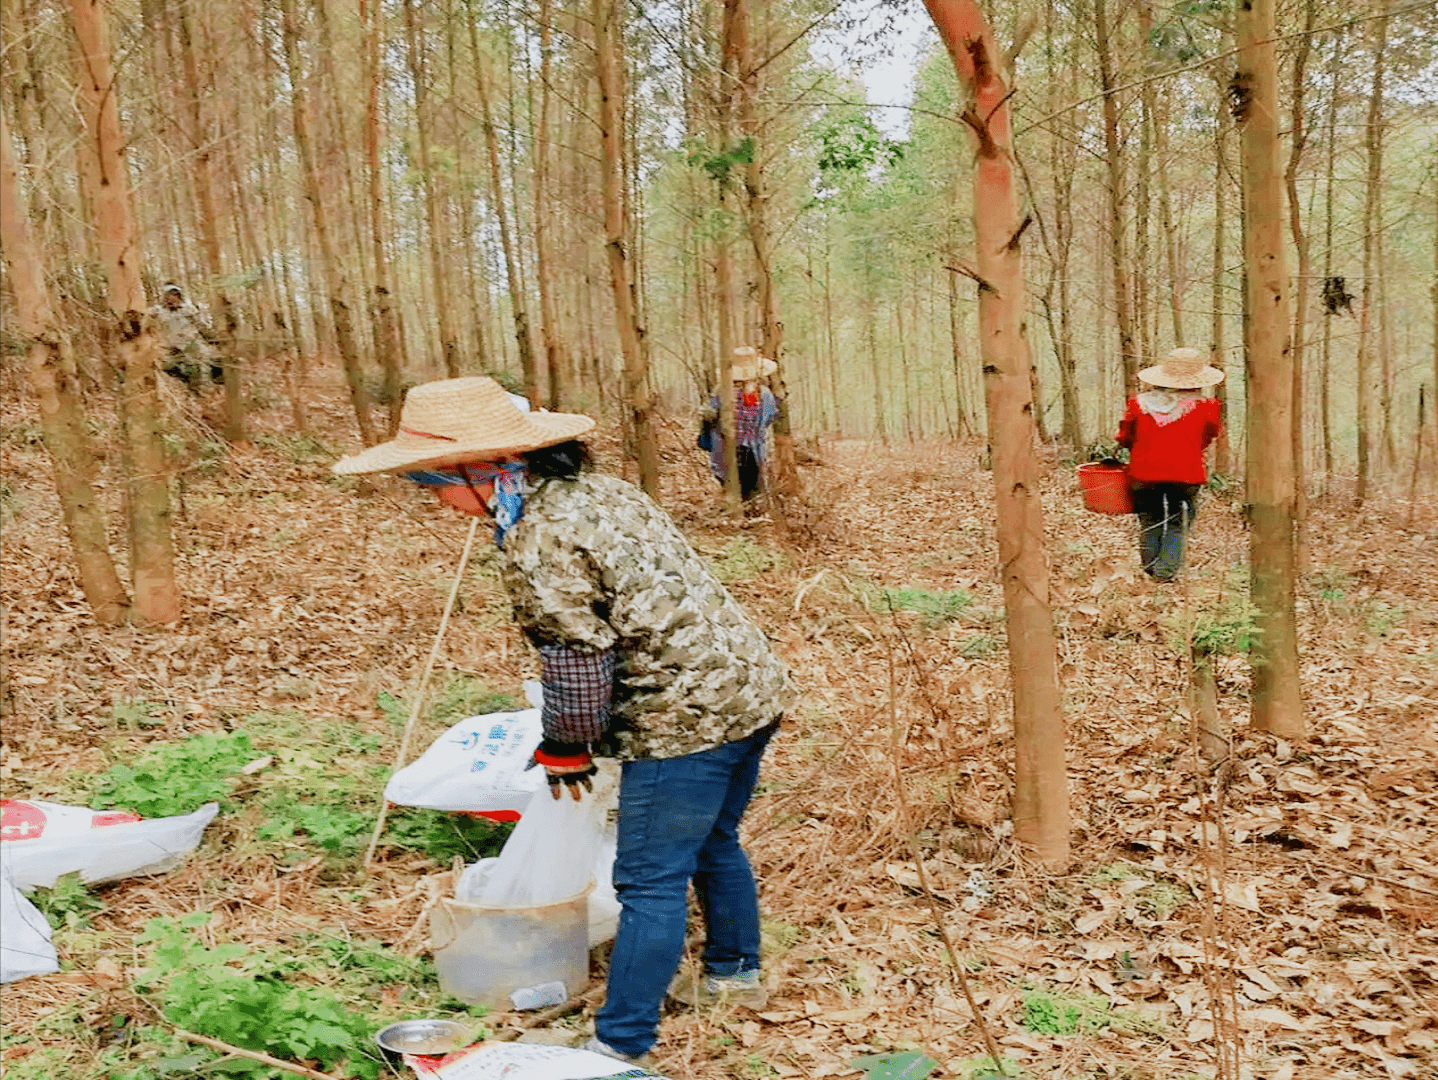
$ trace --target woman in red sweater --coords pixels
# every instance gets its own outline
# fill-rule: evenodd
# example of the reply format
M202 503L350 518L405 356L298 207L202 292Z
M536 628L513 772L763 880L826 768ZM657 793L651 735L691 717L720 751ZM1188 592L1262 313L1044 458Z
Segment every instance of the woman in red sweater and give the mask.
M1144 571L1159 581L1173 580L1182 565L1185 537L1195 514L1197 493L1207 479L1205 451L1221 429L1221 404L1205 392L1224 378L1223 371L1208 365L1203 355L1194 348L1175 348L1160 364L1140 370L1137 378L1151 387L1131 398L1115 440L1130 451L1129 473L1135 509L1140 525L1140 555Z

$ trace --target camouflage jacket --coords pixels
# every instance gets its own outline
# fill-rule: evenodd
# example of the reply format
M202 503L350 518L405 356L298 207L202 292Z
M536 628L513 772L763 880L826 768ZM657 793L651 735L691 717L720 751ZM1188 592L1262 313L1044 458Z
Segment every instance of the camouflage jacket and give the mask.
M617 653L611 738L621 759L678 757L745 738L777 718L794 698L793 685L762 631L747 616L660 507L634 485L611 477L585 472L573 480L540 480L527 493L524 515L507 536L500 552L501 574L513 602L517 620L533 642L594 651L614 649Z
M161 303L153 306L148 310L159 326L165 349L193 353L199 355L209 355L213 351L207 339L210 329L207 317L191 300L184 300L178 308L170 308Z

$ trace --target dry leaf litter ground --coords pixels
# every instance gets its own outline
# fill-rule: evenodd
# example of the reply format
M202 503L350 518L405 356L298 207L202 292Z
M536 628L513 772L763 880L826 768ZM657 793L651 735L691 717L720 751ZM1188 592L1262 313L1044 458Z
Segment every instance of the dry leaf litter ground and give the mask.
M725 521L685 418L665 428L663 503L774 639L805 692L769 755L747 832L763 891L771 1000L765 1011L676 1011L665 1019L655 1062L674 1078L856 1076L855 1056L922 1048L951 1076L975 1076L984 1045L951 973L924 897L894 787L896 744L923 866L989 1026L1017 1076L1149 1080L1212 1075L1216 1034L1209 987L1216 973L1232 994L1245 1074L1282 1080L1438 1076L1438 680L1438 512L1428 499L1405 530L1407 504L1379 498L1359 514L1336 502L1314 506L1300 617L1311 739L1292 745L1247 731L1244 659L1219 659L1220 709L1236 730L1235 754L1223 769L1194 771L1187 700L1186 629L1240 595L1246 542L1236 505L1220 497L1204 504L1183 584L1155 587L1137 571L1129 520L1084 513L1067 467L1050 462L1043 492L1068 725L1074 857L1068 874L1039 872L1016 853L1006 807L1013 747L989 475L979 467L981 445L826 443L803 471L805 494L785 520ZM313 439L289 434L287 405L258 378L254 449L223 454L207 438L193 402L174 395L171 422L183 452L175 535L187 614L173 629L96 628L75 586L31 406L12 360L4 367L4 796L66 799L78 782L163 741L231 729L261 709L290 718L299 765L321 769L358 734L374 797L397 748L399 725L375 706L380 693L408 693L432 641L466 525L399 482L367 487L329 477L327 464L351 444L343 399L334 385L313 396ZM59 1047L68 1077L100 1077L113 1016L156 1019L129 987L147 960L132 939L151 917L209 911L211 939L278 948L299 931L378 941L423 956L426 905L452 886L450 868L390 847L372 875L319 855L286 864L253 844L254 808L221 815L182 870L98 888L104 906L87 934L61 935L65 972L4 987L5 1064ZM471 570L441 658L441 678L464 672L511 692L536 671L484 553ZM147 702L153 727L118 722L133 702ZM98 478L115 504L117 459L110 456ZM432 721L419 730L411 757L445 726ZM615 441L599 438L601 462L616 469ZM1205 944L1205 911L1218 916L1217 944ZM517 1013L488 1018L502 1032L524 1023Z

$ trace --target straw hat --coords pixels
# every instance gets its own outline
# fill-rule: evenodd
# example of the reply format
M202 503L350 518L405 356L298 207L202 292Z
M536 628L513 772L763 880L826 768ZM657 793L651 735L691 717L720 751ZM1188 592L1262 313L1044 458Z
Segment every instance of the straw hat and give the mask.
M761 356L753 346L738 346L733 351L734 359L731 370L731 379L736 382L750 382L777 372L778 365L774 360Z
M1203 353L1194 348L1175 348L1159 364L1140 370L1137 374L1138 379L1155 386L1176 389L1197 389L1218 384L1225 378L1223 371L1209 365Z
M394 439L337 461L331 470L339 475L433 468L509 454L518 454L567 441L591 429L596 422L586 415L521 411L497 382L489 377L470 377L429 382L413 387L405 397L398 432Z

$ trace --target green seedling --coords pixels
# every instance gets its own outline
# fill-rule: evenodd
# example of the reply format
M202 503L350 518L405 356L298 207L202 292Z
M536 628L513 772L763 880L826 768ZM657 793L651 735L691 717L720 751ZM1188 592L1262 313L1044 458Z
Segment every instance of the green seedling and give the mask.
M90 926L91 916L105 909L106 905L91 893L81 881L79 872L74 872L59 877L52 888L36 888L30 898L37 908L46 918L54 929L85 929Z
M867 1080L924 1080L939 1067L939 1062L916 1050L873 1055L866 1055L849 1061L850 1065L863 1071Z

